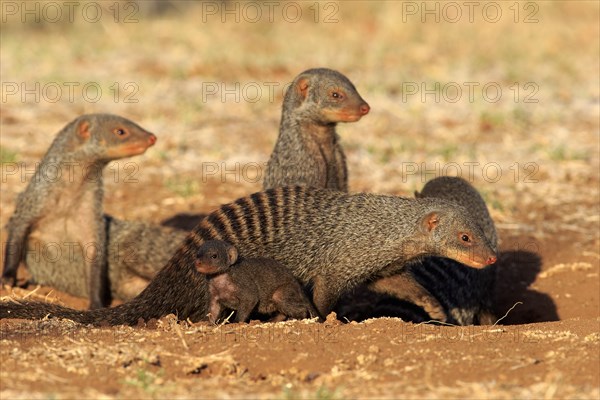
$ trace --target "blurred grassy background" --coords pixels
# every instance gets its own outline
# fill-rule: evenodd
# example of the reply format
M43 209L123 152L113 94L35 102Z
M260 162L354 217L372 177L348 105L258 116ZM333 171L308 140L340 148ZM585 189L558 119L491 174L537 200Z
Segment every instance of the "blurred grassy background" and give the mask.
M106 210L115 216L158 221L177 212L206 212L220 204L261 188L262 181L256 172L268 159L277 135L284 86L305 69L320 66L336 69L349 76L372 109L360 122L337 127L348 157L351 190L410 195L432 177L445 172L456 173L456 167L484 194L502 237L534 237L547 246L539 254L566 251L570 262L597 256L599 237L600 4L595 1L476 2L471 23L465 6L457 23L447 21L455 16L445 2L354 1L350 2L275 2L272 22L265 2L167 2L166 10L152 10L150 3L77 1L71 23L62 7L63 18L53 23L56 1L1 3L1 63L0 158L2 169L0 225L6 224L17 197L59 129L81 113L112 112L132 119L158 135L158 143L144 155L112 164L106 172ZM499 385L496 391L474 384L460 386L457 392L431 387L420 396L440 396L512 398L517 387L519 396L547 397L555 397L593 398L598 389L564 386L559 374L556 382L534 383L529 387ZM503 92L495 102L484 96L483 86L496 88ZM84 98L81 88L90 85L89 97L96 97L95 86L103 91L97 102ZM256 22L250 22L255 16L247 4L258 4L263 16ZM424 15L423 4L430 10L438 6L440 22L435 22L435 14ZM495 6L503 13L497 22L489 22ZM96 23L89 20L100 5L102 16ZM366 391L361 375L353 390ZM303 14L296 23L290 21L298 7ZM217 95L209 95L208 88L222 89ZM416 386L404 385L402 390L421 390ZM422 99L422 84L431 91ZM335 398L317 393L305 397ZM463 94L454 102L456 86ZM251 88L262 89L260 97ZM469 99L469 85L475 90ZM68 87L75 89L70 99Z
M498 21L488 3L476 3L470 23L469 9L463 6L457 23L448 21L457 15L443 2L427 2L428 11L438 7L439 14L425 14L422 2L276 2L271 15L265 2L168 2L164 11L153 12L147 1L137 8L128 2L77 2L71 23L66 8L58 22L51 2L38 2L38 16L2 6L2 77L1 145L2 162L21 161L33 166L62 126L81 113L110 111L133 119L159 136L158 144L145 155L136 159L138 184L131 185L109 178L107 200L108 211L124 217L157 219L176 211L210 208L261 187L260 176L243 174L242 168L265 164L277 136L283 87L304 69L321 65L346 73L373 109L369 115L357 123L338 126L347 153L352 190L409 194L435 175L456 170L454 162L469 179L469 162L476 163L472 181L484 193L499 223L538 222L540 208L564 206L559 216L569 222L585 217L598 199L599 132L599 3L591 1L492 3L503 12ZM3 179L2 210L10 210L25 182L12 175ZM85 99L81 89L86 84L98 85L103 92L96 103ZM219 174L203 177L204 163L217 163ZM123 210L122 202L141 192L148 195ZM223 90L214 96L207 93L207 83ZM29 90L39 85L38 96L23 93L23 86ZM102 6L98 22L90 22L98 5ZM56 98L53 88L63 89L57 101L46 101ZM495 97L498 86L502 91L496 102L484 96ZM74 97L70 100L67 85L74 86ZM456 102L456 86L463 90ZM263 15L255 21L257 6ZM291 22L299 8L302 16ZM239 172L223 176L225 169ZM423 85L430 91L423 99Z

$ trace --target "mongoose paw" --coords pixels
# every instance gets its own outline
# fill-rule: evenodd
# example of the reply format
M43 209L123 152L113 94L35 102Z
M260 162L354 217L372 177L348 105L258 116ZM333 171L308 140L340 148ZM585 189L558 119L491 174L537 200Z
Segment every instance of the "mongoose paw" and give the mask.
M448 317L444 311L439 309L432 309L428 310L426 309L427 314L431 317L432 321L433 320L444 322L447 322L448 318Z
M427 314L429 315L432 320L444 322L448 322L448 316L444 309L435 299L431 298L419 298L415 303L424 309Z
M16 274L5 274L0 278L3 287L6 286L13 287L17 286L17 279Z
M477 314L478 324L481 325L493 325L497 322L497 318L492 312L483 310Z
M279 313L273 316L273 317L269 319L269 322L279 322L284 321L288 318L287 317L286 315L282 313Z
M212 314L214 313L209 313L205 316L207 316L209 322L213 325L217 325L217 317Z

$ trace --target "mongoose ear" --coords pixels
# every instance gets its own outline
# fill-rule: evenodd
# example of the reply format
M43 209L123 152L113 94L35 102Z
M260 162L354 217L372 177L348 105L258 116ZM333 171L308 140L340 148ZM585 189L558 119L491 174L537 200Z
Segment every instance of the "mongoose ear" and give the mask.
M238 250L233 246L229 246L227 251L230 263L230 265L232 265L236 263L238 256Z
M414 194L415 198L422 198L422 196L420 192L416 191L414 191Z
M421 223L421 228L423 232L428 233L430 232L438 226L439 222L439 214L436 210L427 214L422 218Z
M301 78L297 81L296 85L296 89L299 95L302 100L306 99L308 93L309 83L309 79L307 78Z
M77 133L81 138L86 139L90 138L91 134L90 129L90 125L89 121L85 120L79 122L77 128Z

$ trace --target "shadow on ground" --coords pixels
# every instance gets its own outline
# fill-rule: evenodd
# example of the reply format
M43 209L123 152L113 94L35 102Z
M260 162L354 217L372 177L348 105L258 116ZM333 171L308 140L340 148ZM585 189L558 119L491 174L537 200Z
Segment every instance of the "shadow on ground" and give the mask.
M549 295L531 289L530 285L534 282L542 267L542 261L539 255L531 252L519 250L501 252L495 267L496 274L495 291L492 295L494 299L494 309L497 319L507 314L498 324L509 325L553 321L559 320L556 305ZM335 309L339 318L343 320L358 321L376 317L397 317L407 321L418 323L432 320L427 313L420 307L408 302L399 300L389 295L377 293L368 289L366 285L362 285L342 298ZM516 305L509 313L508 310L519 302L524 303Z
M556 304L548 294L539 292L529 287L535 281L542 268L542 259L538 254L526 251L518 250L502 252L498 261L495 299L497 315L502 316L518 302L524 303L518 305L502 320L502 324L511 325L538 322L559 321Z

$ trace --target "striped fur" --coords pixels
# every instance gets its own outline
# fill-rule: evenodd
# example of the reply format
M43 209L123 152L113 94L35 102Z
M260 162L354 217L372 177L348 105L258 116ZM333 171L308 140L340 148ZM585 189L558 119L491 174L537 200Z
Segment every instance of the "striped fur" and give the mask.
M195 321L206 318L208 299L205 278L194 269L194 258L199 246L206 240L223 240L233 244L244 258L263 257L272 258L286 266L302 283L313 287L313 299L319 312L324 316L332 309L333 304L342 293L390 268L399 268L412 259L428 255L467 257L475 264L495 256L482 231L466 209L439 199L414 199L368 194L351 195L331 190L296 187L282 187L254 194L223 206L205 218L186 238L180 248L140 295L129 302L114 308L81 312L38 303L19 305L5 302L0 309L0 317L40 318L47 315L70 318L81 323L136 324L140 318L146 320L174 313L180 318ZM424 218L429 218L434 212L438 217L438 225L429 232L421 228ZM474 244L466 250L457 232L470 232Z

